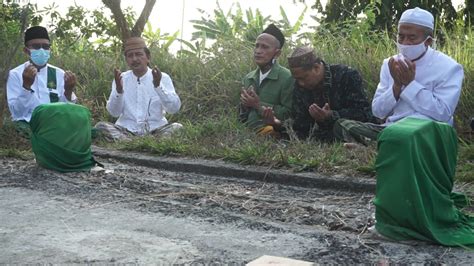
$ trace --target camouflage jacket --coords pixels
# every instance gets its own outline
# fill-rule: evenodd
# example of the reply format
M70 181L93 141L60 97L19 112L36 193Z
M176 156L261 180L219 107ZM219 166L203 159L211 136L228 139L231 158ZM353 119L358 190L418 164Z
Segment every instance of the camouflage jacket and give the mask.
M365 92L361 75L356 70L344 65L330 65L323 62L325 67L324 86L323 91L307 90L303 89L295 82L293 94L293 116L294 120L293 125L293 129L299 138L305 138L309 137L325 141L331 141L335 139L332 130L335 123L339 118L343 118L365 122L373 122L374 118L371 111L370 105ZM332 113L332 117L325 121L316 123L309 113L308 107L315 102L321 108L328 102Z

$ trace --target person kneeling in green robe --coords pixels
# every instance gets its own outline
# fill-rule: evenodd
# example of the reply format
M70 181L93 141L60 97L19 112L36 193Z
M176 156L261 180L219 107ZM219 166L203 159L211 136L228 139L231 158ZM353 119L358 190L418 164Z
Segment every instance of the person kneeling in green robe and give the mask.
M457 155L457 138L455 130L448 124L425 119L411 118L406 118L385 128L378 137L378 155L376 161L377 182L376 195L374 202L376 209L376 223L375 228L383 235L396 240L418 239L448 246L474 246L474 218L460 210L468 204L468 199L463 195L452 192L453 189Z
M92 156L91 149L91 119L89 110L85 107L80 105L68 103L52 103L50 104L43 104L36 107L32 114L30 122L31 132L31 145L36 158L36 162L42 167L62 172L87 171L91 169L96 163Z

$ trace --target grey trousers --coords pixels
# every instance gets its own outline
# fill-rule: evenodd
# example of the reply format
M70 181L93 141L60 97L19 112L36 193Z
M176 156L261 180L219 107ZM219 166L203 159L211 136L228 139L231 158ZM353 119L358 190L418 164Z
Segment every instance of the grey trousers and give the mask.
M130 140L137 135L133 133L122 127L109 122L103 122L101 121L96 124L94 128L98 131L100 136L104 138L108 141ZM150 134L163 137L167 137L172 135L183 127L183 125L179 123L172 123L163 126L150 132Z

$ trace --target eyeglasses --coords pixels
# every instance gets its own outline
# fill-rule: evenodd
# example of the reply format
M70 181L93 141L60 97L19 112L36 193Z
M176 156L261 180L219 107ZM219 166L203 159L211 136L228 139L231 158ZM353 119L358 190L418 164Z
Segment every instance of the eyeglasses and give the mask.
M45 50L49 50L51 46L50 44L42 43L36 43L34 44L30 44L29 47L36 50L43 48Z

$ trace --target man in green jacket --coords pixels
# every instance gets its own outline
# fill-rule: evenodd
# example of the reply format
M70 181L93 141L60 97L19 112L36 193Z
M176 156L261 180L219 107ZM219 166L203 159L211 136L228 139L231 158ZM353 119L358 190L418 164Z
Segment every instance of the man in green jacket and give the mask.
M247 74L243 80L243 88L240 95L239 119L250 127L257 130L258 134L271 135L275 132L272 125L262 119L262 114L266 109L266 112L272 112L279 120L284 121L290 117L292 105L292 88L294 81L289 70L279 65L276 60L280 54L285 41L283 34L275 25L271 24L257 37L254 50L254 60L258 68Z

